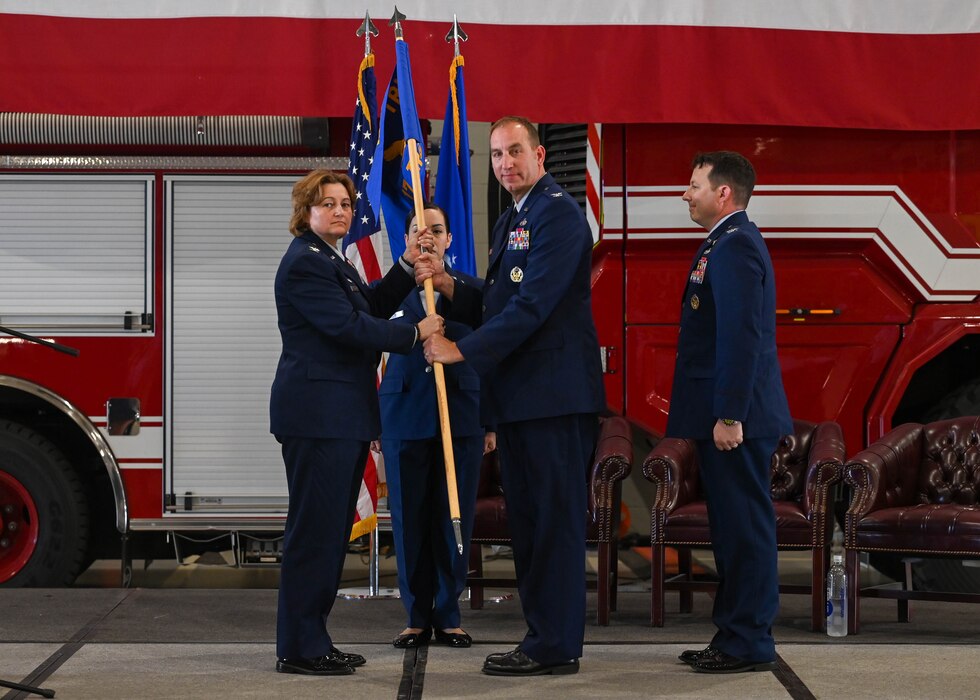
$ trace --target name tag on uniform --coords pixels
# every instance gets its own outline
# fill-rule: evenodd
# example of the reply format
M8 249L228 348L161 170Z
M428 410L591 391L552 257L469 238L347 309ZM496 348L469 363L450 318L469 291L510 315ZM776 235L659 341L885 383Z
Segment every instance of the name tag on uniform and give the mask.
M518 228L517 229L509 233L507 248L507 250L529 250L530 233L530 229Z
M700 284L702 283L708 262L707 256L702 256L699 260L695 268L690 275L690 283Z

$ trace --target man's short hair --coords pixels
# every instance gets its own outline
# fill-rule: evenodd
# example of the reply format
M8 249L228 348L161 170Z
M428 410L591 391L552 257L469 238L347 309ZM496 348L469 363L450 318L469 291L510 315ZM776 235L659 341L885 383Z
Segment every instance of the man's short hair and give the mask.
M506 124L511 124L523 126L527 131L531 148L534 149L541 145L539 133L536 127L526 117L510 115L502 117L497 120L491 125L490 130L491 135L497 128Z
M738 205L743 207L747 205L753 192L756 181L756 174L754 168L748 159L739 153L731 151L699 152L692 161L692 169L697 169L703 167L711 167L708 178L713 189L721 185L728 185L733 191L733 201Z

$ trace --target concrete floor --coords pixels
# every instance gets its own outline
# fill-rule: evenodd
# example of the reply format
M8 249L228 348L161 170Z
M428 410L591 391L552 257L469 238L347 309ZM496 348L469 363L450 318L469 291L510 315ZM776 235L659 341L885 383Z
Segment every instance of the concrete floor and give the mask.
M405 621L400 601L393 599L338 600L330 620L331 631L340 648L365 655L369 663L350 677L314 678L277 674L275 668L276 569L238 570L221 565L156 563L138 571L137 588L116 589L117 562L96 565L72 589L0 589L0 678L55 689L57 698L249 698L253 697L404 698L639 698L973 698L980 640L980 606L915 602L912 623L897 623L894 601L871 599L862 603L862 634L837 640L809 631L809 596L783 595L775 632L780 664L776 672L715 676L693 673L675 658L682 649L704 646L712 634L709 595L696 593L693 613L678 614L676 594L668 594L667 625L658 629L649 627L649 592L646 583L624 566L619 608L607 628L595 625L595 594L589 596L585 651L578 675L521 679L488 677L479 672L485 654L512 648L525 632L519 602L513 597L477 610L463 609L463 625L476 639L472 649L458 650L438 646L404 653L388 643ZM366 585L365 564L358 555L351 555L345 585ZM797 576L804 563L791 558L780 563L787 577ZM382 560L382 586L392 574L394 561ZM0 689L0 700L29 697L21 693ZM506 557L494 565L507 568Z

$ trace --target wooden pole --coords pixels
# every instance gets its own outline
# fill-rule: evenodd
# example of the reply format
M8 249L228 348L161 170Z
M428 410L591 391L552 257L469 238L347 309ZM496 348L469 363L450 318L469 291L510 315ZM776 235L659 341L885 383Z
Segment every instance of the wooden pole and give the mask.
M460 522L461 522L448 403L445 380L444 367L441 362L432 362L435 382L448 495L450 514L458 552L462 556L463 546ZM409 153L409 168L411 172L415 213L418 228L425 226L424 204L422 196L419 153L419 147L416 139L409 139L406 143ZM435 300L432 278L425 280L423 284L427 315L435 315Z

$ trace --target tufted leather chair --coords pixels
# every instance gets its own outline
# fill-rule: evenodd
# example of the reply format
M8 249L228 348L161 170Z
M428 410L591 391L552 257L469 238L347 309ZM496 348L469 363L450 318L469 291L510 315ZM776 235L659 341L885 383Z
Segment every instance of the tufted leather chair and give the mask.
M851 458L844 468L844 479L852 488L852 499L845 518L845 547L848 581L849 633L858 633L860 597L896 598L899 602L899 620L908 622L908 600L913 599L948 600L962 602L980 602L980 594L911 591L910 564L906 565L907 574L901 590L877 588L860 589L859 555L862 550L958 558L980 558L980 416L967 416L925 424L908 423L897 427Z
M811 629L822 630L825 623L826 594L824 585L833 525L831 488L840 478L845 452L841 428L834 422L812 423L795 420L793 433L781 439L771 459L771 493L777 521L777 546L782 550L812 550L812 577L810 586L781 586L780 591L812 594ZM649 454L642 467L643 475L657 485L657 495L651 511L651 577L652 587L651 620L653 626L664 626L665 588L680 589L681 612L691 612L694 590L714 590L718 583L695 581L691 575L691 549L711 547L707 508L699 477L698 452L694 440L664 438ZM666 582L664 558L666 546L677 547L680 575Z
M583 513L587 526L587 543L598 546L598 577L594 585L598 593L597 623L608 626L610 611L616 609L618 550L622 481L632 470L632 442L630 424L619 415L602 419L595 455L588 477L588 512ZM482 544L510 545L511 541L497 455L496 450L484 458L476 503L473 532L471 540L468 583L472 609L483 608L483 591L486 586L516 587L516 580L485 577L483 573Z

